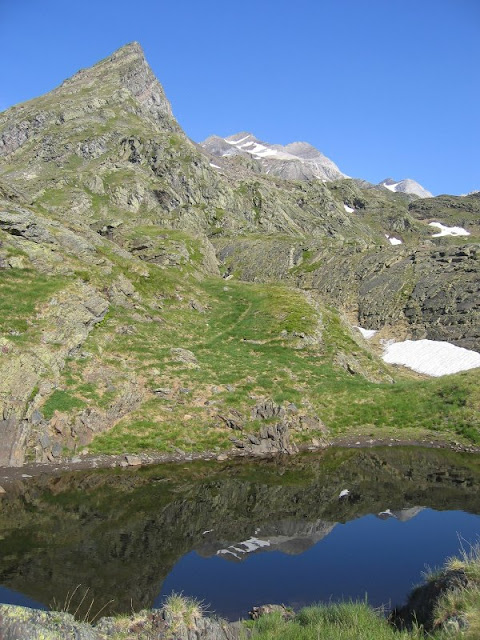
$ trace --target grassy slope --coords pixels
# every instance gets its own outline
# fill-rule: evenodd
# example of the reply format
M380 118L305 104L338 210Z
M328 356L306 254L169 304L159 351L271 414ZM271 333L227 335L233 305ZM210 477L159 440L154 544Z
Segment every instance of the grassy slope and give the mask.
M251 284L198 275L202 256L202 245L186 232L162 230L145 226L135 232L162 244L167 254L181 245L185 248L177 266L164 267L116 255L105 242L96 250L113 264L109 276L101 265L90 264L88 270L77 260L70 257L71 275L47 276L26 268L3 271L1 308L2 350L22 350L40 339L45 323L42 312L49 300L78 277L104 292L120 276L126 276L135 288L136 298L126 305L112 303L107 317L96 327L82 348L87 356L68 360L58 385L40 409L48 420L57 410L72 416L86 407L107 411L122 396L125 381L134 378L143 391L143 401L137 409L123 417L112 429L97 436L90 447L91 451L114 453L181 448L187 451L229 447L232 434L217 416L236 408L247 418L259 399L272 398L276 403L293 402L305 413L319 416L333 436L360 434L372 437L433 438L479 442L480 372L476 371L430 380L399 373L381 363L359 336L355 336L335 310L323 305L312 306L303 294L286 286ZM380 381L393 373L397 383L370 382L360 374L353 375L333 363L339 354L348 354L360 371ZM191 350L197 358L198 368L175 360L170 350L178 347ZM309 443L318 433L307 431L294 433L297 443ZM191 307L193 299L205 307L204 314ZM247 430L255 432L261 426L252 421ZM158 387L170 390L165 394L152 393Z
M478 372L469 372L436 380L420 380L403 374L394 385L387 382L370 383L361 375L352 375L333 363L337 353L352 354L363 371L381 376L389 371L348 328L335 310L328 308L314 309L300 293L286 287L249 284L212 278L198 281L185 275L182 286L170 270L162 270L151 264L148 278L130 276L145 303L134 308L115 307L87 341L85 348L91 357L69 361L64 372L63 389L48 400L45 406L47 417L76 404L107 408L115 396L115 384L128 372L135 372L145 388L145 399L139 409L124 418L109 431L97 436L90 447L90 451L111 453L155 449L168 451L175 447L190 450L230 446L231 431L226 429L217 416L233 408L248 416L259 398L268 397L278 403L291 402L322 419L333 435L353 433L409 438L422 436L479 441L478 408ZM191 350L198 360L198 367L175 361L170 350L178 347ZM88 382L92 368L103 367L111 372L112 385ZM295 433L296 442L308 442L318 433ZM190 300L199 300L205 308L205 314L190 307ZM255 431L261 425L251 422L248 430ZM166 389L168 393L154 394L153 389Z

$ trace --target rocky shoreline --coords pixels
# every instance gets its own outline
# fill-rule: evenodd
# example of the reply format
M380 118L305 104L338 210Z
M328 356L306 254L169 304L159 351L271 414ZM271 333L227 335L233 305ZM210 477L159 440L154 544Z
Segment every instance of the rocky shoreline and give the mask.
M0 482L5 486L18 480L44 475L57 475L62 472L77 471L92 469L123 468L129 468L164 464L185 463L197 461L211 461L226 462L232 459L244 458L249 460L284 455L295 455L299 453L320 451L331 447L350 448L397 447L401 446L446 449L458 452L473 453L480 453L480 446L468 445L456 442L450 442L421 439L416 440L395 438L373 438L361 436L350 437L346 436L331 439L327 442L322 442L316 445L299 446L295 452L272 451L267 453L257 454L248 449L233 448L227 451L186 452L179 450L172 453L151 452L138 454L126 454L110 455L106 454L77 456L69 459L60 459L50 462L32 463L19 467L0 466Z

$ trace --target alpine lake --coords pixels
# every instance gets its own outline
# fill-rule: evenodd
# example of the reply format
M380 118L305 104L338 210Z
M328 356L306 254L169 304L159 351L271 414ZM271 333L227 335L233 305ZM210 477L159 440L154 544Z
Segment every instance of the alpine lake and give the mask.
M159 606L172 591L202 600L207 610L229 619L245 618L252 606L278 602L296 608L316 602L367 599L370 604L389 608L403 603L413 586L422 582L425 572L440 567L447 558L477 542L480 534L480 456L447 450L397 446L368 448L330 448L319 452L266 459L179 463L167 465L80 471L21 479L9 485L0 503L0 601L34 607L66 610L84 617L125 613Z

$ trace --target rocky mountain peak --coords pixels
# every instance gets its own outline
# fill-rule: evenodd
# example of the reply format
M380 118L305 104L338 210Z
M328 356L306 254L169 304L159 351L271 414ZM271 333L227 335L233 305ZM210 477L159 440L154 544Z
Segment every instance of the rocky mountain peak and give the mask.
M72 90L76 91L80 88L88 88L97 87L101 84L111 86L112 90L127 89L146 111L156 118L172 117L172 109L160 83L155 76L146 59L142 48L138 42L132 42L122 47L106 58L89 68L83 69L70 78L63 82L58 91Z
M181 132L172 114L172 109L163 89L146 60L141 46L133 41L91 67L82 69L51 92L21 105L17 105L0 114L0 158L14 153L28 141L37 138L39 147L44 149L58 139L58 126L61 134L68 137L82 129L89 138L100 128L104 127L116 117L126 122L127 114L133 115L161 130Z
M243 131L224 138L217 136L211 136L199 144L211 154L221 157L227 157L236 155L251 156L261 163L262 170L266 173L287 179L304 180L314 180L331 181L346 177L332 161L307 142L294 142L287 145L273 144L260 140L250 133Z
M422 198L426 198L433 197L433 194L426 189L416 181L409 178L397 181L390 177L379 183L379 185L384 187L393 192L399 192L418 196Z
M326 157L321 152L308 142L294 142L285 146L284 148L287 152L292 154L300 158L308 160L312 160Z

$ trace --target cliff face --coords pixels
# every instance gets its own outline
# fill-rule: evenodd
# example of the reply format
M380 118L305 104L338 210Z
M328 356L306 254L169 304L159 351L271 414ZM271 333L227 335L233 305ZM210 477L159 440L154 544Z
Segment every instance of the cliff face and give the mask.
M345 362L361 379L389 383L392 373L352 331L344 316L369 328L389 327L405 336L438 338L479 350L478 291L478 196L431 198L425 201L347 178L327 183L314 179L300 181L264 174L251 154L239 154L223 162L186 138L175 119L168 101L137 43L130 44L89 69L82 70L50 93L0 113L0 433L5 445L0 452L0 464L22 464L23 459L54 460L67 448L72 453L96 441L102 451L117 452L127 449L228 447L231 432L218 417L238 410L252 431L260 427L250 415L258 400L278 395L280 403L299 403L302 416L319 426L332 405L310 389L326 379L318 363L328 371L323 395L329 398L338 374L347 389L350 381ZM429 221L465 226L469 237L435 236ZM298 427L297 441L326 436L323 429ZM311 150L299 145L289 150L315 163ZM192 352L189 362L178 358L178 348ZM113 428L111 441L100 436Z

